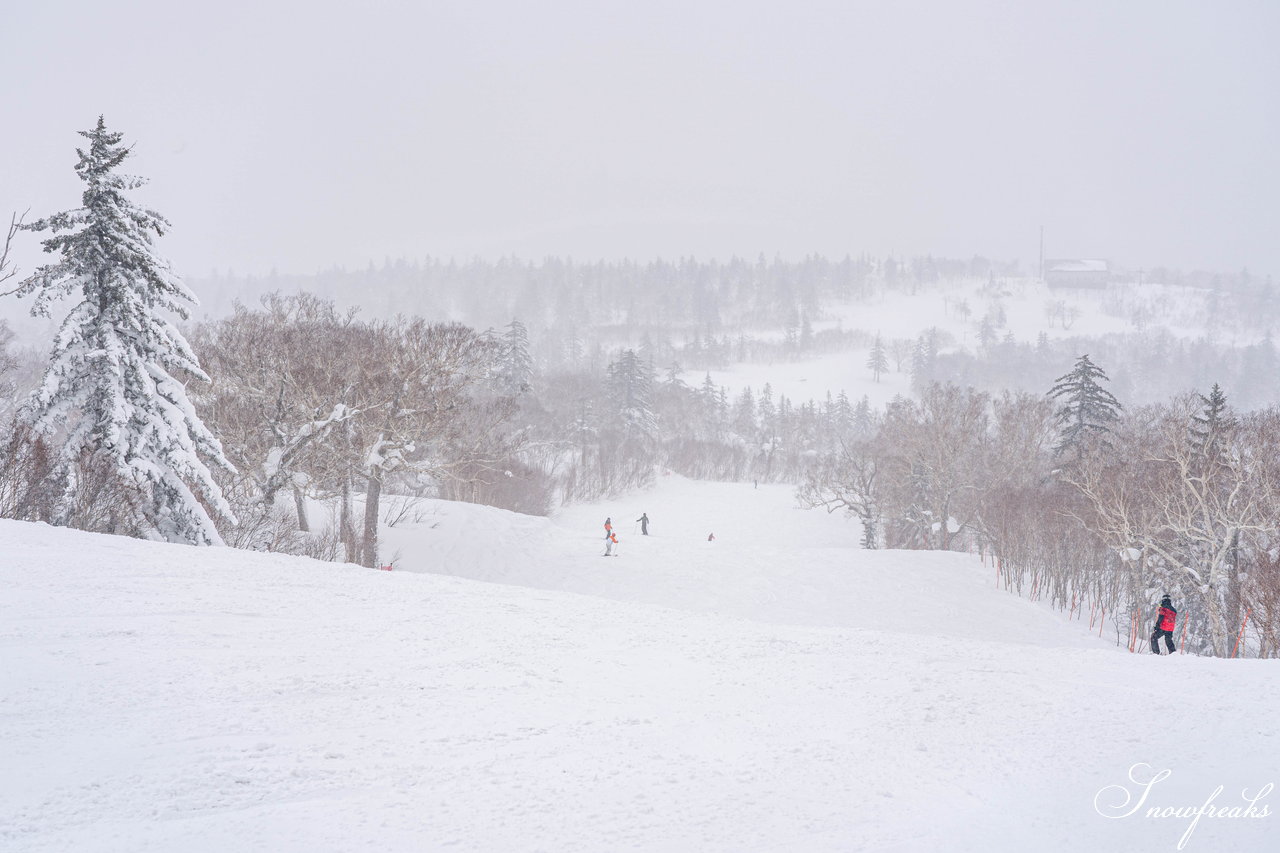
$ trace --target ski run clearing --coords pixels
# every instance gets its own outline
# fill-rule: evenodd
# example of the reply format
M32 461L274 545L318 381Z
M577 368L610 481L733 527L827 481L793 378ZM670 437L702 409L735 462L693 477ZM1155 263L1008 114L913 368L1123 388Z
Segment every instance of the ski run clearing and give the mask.
M857 550L859 525L840 516L796 509L790 487L704 483L663 476L649 491L536 518L473 505L427 501L384 535L390 572L226 549L170 546L9 521L0 522L0 851L549 851L1139 851L1276 849L1280 796L1266 787L1280 780L1279 685L1274 662L1130 654L1083 622L996 588L990 568L966 554ZM604 517L619 531L619 557L603 558ZM1168 776L1143 791L1128 775L1171 770ZM651 536L638 535L641 511L652 519ZM1207 802L1224 815L1189 817Z

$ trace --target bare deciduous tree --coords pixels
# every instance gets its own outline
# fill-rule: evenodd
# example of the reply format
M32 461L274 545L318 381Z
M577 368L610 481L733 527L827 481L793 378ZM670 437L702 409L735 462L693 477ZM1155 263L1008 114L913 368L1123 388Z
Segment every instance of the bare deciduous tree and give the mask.
M850 515L858 518L863 528L862 546L868 550L880 547L881 508L877 479L878 471L877 455L870 441L851 441L843 443L838 454L820 460L808 470L797 492L797 499L801 505L812 508L822 507L830 513L842 508Z
M983 475L980 461L988 435L988 396L974 390L933 383L925 389L919 402L898 399L887 408L881 436L886 448L880 472L886 481L884 490L886 514L890 513L914 535L902 543L947 550L977 518Z
M1082 521L1098 531L1114 550L1132 559L1131 607L1146 604L1149 584L1163 576L1196 602L1206 621L1213 654L1224 657L1232 653L1232 641L1239 628L1241 593L1237 557L1242 540L1272 538L1278 533L1274 487L1256 460L1260 448L1252 448L1237 434L1222 437L1224 453L1218 464L1205 466L1190 430L1193 405L1185 398L1172 407L1149 407L1126 419L1117 434L1116 455L1087 454L1080 465L1063 476L1085 496L1093 515Z
M11 217L11 221L7 231L3 246L0 250L0 284L14 277L17 271L12 265L10 254L13 239L17 232L23 229L23 221L26 214L20 215L15 213Z

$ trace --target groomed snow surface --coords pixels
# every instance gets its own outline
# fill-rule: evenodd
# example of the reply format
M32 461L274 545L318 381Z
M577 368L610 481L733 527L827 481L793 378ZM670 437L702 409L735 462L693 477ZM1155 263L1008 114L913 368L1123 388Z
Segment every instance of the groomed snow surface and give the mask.
M1246 799L1280 779L1280 684L1274 662L1128 654L1064 615L996 589L991 569L970 555L857 550L857 523L796 507L788 487L695 483L668 476L647 492L538 519L467 504L426 502L421 518L386 531L390 572L221 549L169 546L6 521L0 526L0 851L21 851L894 851L1005 850L1127 851L1275 849L1280 794L1267 793L1245 818ZM1149 808L1199 808L1222 785L1211 807L1237 807L1237 816L1191 817L1147 817ZM1137 778L1171 769L1130 817L1141 791L1127 776L1138 763ZM620 532L619 557L603 558L604 517ZM653 519L649 537L634 528L641 511Z

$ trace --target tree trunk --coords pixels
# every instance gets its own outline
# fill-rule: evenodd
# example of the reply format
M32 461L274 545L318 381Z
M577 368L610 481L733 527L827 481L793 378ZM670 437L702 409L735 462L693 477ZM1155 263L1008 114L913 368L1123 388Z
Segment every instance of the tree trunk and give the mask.
M1231 638L1237 637L1240 631L1241 613L1241 595L1238 560L1239 532L1237 529L1233 534L1227 568L1226 611L1225 616L1227 636Z
M878 522L878 517L874 510L865 507L860 513L860 519L863 529L863 539L861 544L864 549L871 550L878 549L878 538L877 534Z
M366 493L363 539L362 564L371 568L378 568L378 525L380 496L382 485L382 472L380 468L374 467L369 472Z
M1225 658L1230 654L1228 635L1221 602L1219 592L1214 585L1210 584L1207 591L1202 597L1209 624L1211 639L1215 656Z
M1137 562L1124 563L1128 584L1127 594L1129 599L1128 606L1131 611L1138 614L1139 621L1143 618L1146 603L1144 592L1147 586L1146 574L1147 576L1147 549L1141 548ZM1141 636L1144 626L1139 624L1139 635Z
M301 489L296 486L293 489L294 497L298 521L299 530L303 532L310 532L310 528L305 499L305 495Z
M339 519L340 535L344 550L344 561L349 562L359 562L359 554L354 527L350 476L344 473L342 481L340 501L340 514Z

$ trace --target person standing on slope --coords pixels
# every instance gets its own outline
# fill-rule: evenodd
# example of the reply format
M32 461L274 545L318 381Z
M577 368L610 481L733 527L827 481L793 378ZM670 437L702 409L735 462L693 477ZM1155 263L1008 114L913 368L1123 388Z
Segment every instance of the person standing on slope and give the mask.
M648 534L648 528L649 520L646 513L642 513L642 516L637 520L641 526L641 534L647 536Z
M607 533L605 538L606 550L603 556L608 556L612 555L613 547L617 542L616 534L611 531Z
M1173 639L1173 632L1175 628L1177 612L1172 605L1170 597L1166 594L1160 602L1155 629L1151 637L1151 647L1154 654L1160 654L1158 643L1159 638L1163 635L1169 655L1176 651Z
M607 537L612 531L611 517L607 517L604 523L604 529Z

